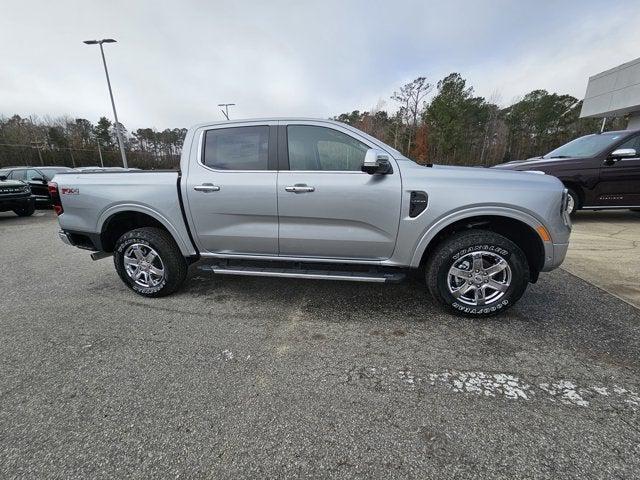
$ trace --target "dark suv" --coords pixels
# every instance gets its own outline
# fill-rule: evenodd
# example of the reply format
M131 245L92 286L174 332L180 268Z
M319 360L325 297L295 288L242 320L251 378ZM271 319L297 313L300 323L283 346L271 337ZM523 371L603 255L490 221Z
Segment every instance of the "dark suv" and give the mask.
M29 184L32 193L37 203L43 205L51 203L48 188L48 182L58 173L71 172L75 170L71 168L62 166L56 166L46 167L10 167L0 169L0 175L5 176L9 179L22 181Z
M33 214L35 209L35 202L30 190L29 185L21 181L7 179L0 171L0 212L12 211L20 216L29 216Z
M558 177L568 189L571 212L580 209L589 209L593 210L608 209L640 208L640 130L627 130L588 135L576 139L543 156L522 161L514 161L495 166L494 168L528 171L540 171Z

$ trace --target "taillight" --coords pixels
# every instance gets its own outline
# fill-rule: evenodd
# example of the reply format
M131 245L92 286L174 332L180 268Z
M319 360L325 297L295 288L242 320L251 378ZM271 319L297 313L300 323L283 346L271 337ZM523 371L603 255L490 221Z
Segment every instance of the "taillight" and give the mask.
M63 209L59 193L58 184L55 182L48 182L48 189L52 204L54 208L55 213L59 216L63 213Z

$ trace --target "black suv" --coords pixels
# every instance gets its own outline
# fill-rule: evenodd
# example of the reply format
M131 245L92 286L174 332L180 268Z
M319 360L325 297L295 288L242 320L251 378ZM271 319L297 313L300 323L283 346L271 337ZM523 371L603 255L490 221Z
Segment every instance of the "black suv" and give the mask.
M13 211L20 216L29 216L33 214L35 209L35 199L32 195L28 184L18 180L12 180L8 179L0 173L0 212Z
M584 136L576 139L543 156L521 161L514 161L495 166L502 169L540 171L557 177L566 185L569 195L569 208L570 214L579 209L599 210L604 209L640 209L640 130L627 130L625 131L614 131Z
M51 203L48 188L48 183L57 173L68 172L73 172L74 169L62 166L46 166L41 167L11 167L0 169L0 176L5 176L9 179L22 181L28 183L37 203L43 205Z

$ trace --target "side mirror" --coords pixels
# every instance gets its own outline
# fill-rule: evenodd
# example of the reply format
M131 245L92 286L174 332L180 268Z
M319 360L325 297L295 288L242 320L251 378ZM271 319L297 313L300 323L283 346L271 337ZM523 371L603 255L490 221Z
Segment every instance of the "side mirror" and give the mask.
M362 171L371 175L377 174L382 175L391 173L392 169L388 154L381 150L372 148L367 150L361 170Z
M45 179L41 177L34 177L29 181L36 182L40 182L45 183Z
M605 163L612 164L623 158L632 158L637 156L636 149L632 148L620 148L622 149L617 149L612 152L607 158Z

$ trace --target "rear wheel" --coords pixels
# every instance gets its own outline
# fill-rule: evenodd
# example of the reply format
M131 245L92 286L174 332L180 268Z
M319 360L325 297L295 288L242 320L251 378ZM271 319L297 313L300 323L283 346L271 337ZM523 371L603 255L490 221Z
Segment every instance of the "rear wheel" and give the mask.
M529 270L526 257L518 246L503 236L490 231L478 230L469 230L455 235L441 243L431 255L426 268L426 282L432 296L441 304L459 314L477 317L491 316L506 310L520 298L526 289L529 279Z
M127 286L140 295L150 297L159 297L171 294L181 286L187 274L187 263L174 240L166 231L156 228L146 227L127 232L117 240L114 252L114 263L117 272Z

